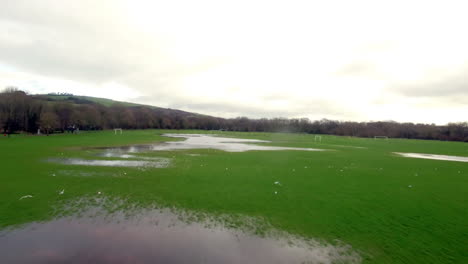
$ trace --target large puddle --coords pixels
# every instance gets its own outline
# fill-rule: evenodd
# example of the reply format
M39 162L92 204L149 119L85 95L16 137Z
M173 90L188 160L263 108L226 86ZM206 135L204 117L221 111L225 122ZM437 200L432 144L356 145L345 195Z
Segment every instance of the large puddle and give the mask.
M415 158L427 159L436 160L452 161L463 162L468 162L468 157L457 156L443 155L433 154L413 153L407 153L395 152L393 153L404 157Z
M188 150L193 149L215 149L230 152L242 152L255 150L266 151L288 150L305 151L323 151L322 149L308 148L281 147L275 146L266 146L251 144L254 143L271 143L269 141L250 139L228 138L214 136L202 134L164 134L164 136L176 138L186 138L182 141L178 141L144 145L137 145L115 148L109 148L106 150L104 155L114 156L118 153L134 153L154 151Z
M323 149L286 147L256 145L251 143L269 143L270 141L257 140L251 139L227 138L203 134L164 134L164 136L178 138L186 138L182 141L166 142L153 144L139 145L134 145L121 147L99 148L101 151L97 156L104 158L112 158L111 160L99 159L65 158L51 158L46 161L69 165L99 166L120 167L133 167L164 168L170 165L171 159L159 157L144 157L144 153L158 151L184 150L197 149L215 149L230 152L241 152L254 150L267 151L289 150L302 151L323 151ZM143 155L135 155L142 152Z
M136 215L129 216L121 212L105 215L95 213L101 210L91 209L77 216L64 217L47 222L29 224L20 228L0 231L0 256L2 263L16 264L69 263L204 263L360 263L362 258L347 245L335 246L311 240L306 240L283 233L263 237L255 236L252 232L242 231L226 227L213 221L203 222L187 222L188 216L183 217L168 210L145 210Z
M74 158L58 158L54 159L49 159L50 162L52 162L69 165L77 165L94 166L117 167L142 167L159 168L163 168L167 167L170 163L170 159L164 158L151 159L151 161L143 160L93 160Z

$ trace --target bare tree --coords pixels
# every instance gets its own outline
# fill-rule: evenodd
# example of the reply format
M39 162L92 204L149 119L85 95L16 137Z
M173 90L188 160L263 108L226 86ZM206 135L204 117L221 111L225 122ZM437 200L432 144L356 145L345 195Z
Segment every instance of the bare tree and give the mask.
M54 131L54 129L58 127L60 123L59 120L58 116L52 111L47 111L42 114L41 117L40 125L43 131L48 135Z
M54 105L54 111L58 118L59 126L59 128L63 131L65 131L70 125L74 125L72 123L72 115L74 111L73 105L69 103L58 103Z
M10 133L20 130L25 130L26 132L29 128L29 118L32 112L31 108L34 104L30 96L14 87L7 87L0 95L0 109L3 128L4 131Z
M66 97L60 96L60 99L54 99L52 95L30 95L13 87L9 87L0 93L0 129L9 133L16 131L35 132L39 125L48 133L54 130L65 130L73 125L81 130L100 129L119 127L130 129L160 128L171 129L203 129L208 130L219 129L239 131L294 132L364 137L383 136L405 138L468 141L468 122L452 123L445 126L439 126L432 124L399 123L392 121L366 122L345 122L325 119L314 121L304 118L299 119L273 118L252 119L245 117L227 119L185 112L184 111L146 106L130 106L119 103L109 106L96 103L89 99L70 95Z

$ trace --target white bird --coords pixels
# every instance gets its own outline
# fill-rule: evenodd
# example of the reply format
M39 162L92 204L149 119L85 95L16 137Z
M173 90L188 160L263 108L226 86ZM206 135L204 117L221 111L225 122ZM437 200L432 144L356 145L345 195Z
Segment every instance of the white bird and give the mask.
M96 194L100 195L102 193L100 191Z
M64 194L64 189L60 191L59 194L62 195Z
M31 198L34 196L30 195L24 195L26 196L22 196L19 200L21 200L25 198Z
M275 181L274 184L276 185L280 185L281 187L281 183L279 181Z

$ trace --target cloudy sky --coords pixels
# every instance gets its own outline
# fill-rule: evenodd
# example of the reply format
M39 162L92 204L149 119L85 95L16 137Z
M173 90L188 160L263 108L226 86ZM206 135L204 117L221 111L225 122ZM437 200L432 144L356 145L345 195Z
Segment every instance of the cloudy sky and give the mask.
M390 120L444 124L448 122L468 121L468 1L410 1L380 1L376 0L362 1L306 1L242 0L230 1L212 0L183 1L55 0L2 0L0 11L0 88L14 86L32 93L67 92L79 95L88 95L173 108L224 117L300 117L363 121L374 120Z

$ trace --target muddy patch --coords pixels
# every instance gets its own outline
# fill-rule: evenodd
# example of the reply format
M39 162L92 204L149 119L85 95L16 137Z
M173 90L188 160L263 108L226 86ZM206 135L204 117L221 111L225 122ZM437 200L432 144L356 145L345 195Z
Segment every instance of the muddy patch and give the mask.
M93 160L74 158L52 158L47 161L57 163L68 165L96 166L115 167L139 167L160 168L164 168L168 167L170 163L170 159L164 158L154 158L150 161L146 160Z
M41 264L46 263L360 263L362 258L347 245L336 246L311 240L306 240L279 232L261 237L247 231L229 228L212 220L202 222L186 221L191 218L166 209L160 210L155 209L141 211L137 214L130 215L119 212L104 215L95 213L101 209L92 208L78 215L60 218L47 222L29 224L20 228L0 231L0 255L3 263Z
M464 162L468 162L468 157L456 156L443 155L433 154L413 153L409 153L393 152L393 153L403 157L414 158L428 159L435 160L451 161Z

